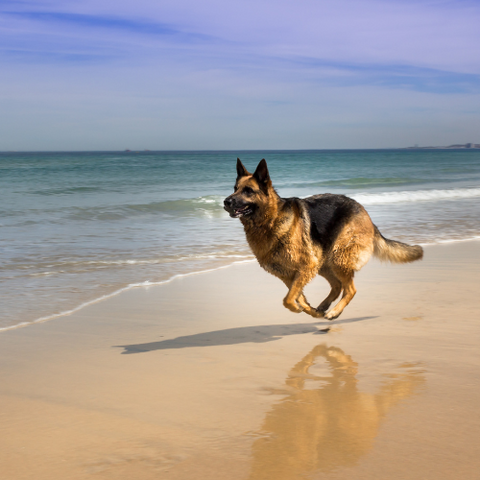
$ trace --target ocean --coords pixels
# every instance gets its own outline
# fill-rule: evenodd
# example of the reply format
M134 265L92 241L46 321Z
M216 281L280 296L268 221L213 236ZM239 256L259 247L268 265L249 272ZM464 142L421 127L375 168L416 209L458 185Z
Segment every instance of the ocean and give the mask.
M176 276L214 269L234 263L253 259L239 221L230 218L223 209L223 199L233 191L237 155L251 172L262 158L266 158L275 188L282 197L303 197L320 193L340 193L353 197L364 205L375 223L386 237L411 243L430 244L480 238L480 149L459 150L229 151L22 153L0 153L0 329L7 329L60 316L126 288L169 281Z

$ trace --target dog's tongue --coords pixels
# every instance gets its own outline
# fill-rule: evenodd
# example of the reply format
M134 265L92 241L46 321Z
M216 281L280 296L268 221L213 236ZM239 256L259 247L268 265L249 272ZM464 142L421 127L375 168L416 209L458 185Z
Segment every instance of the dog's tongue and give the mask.
M233 213L230 215L234 218L238 218L242 217L251 212L249 205L248 205L241 208L234 209Z

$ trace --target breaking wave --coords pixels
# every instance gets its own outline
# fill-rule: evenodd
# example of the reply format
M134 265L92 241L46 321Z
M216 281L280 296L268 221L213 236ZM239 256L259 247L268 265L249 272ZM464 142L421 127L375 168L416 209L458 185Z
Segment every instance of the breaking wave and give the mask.
M480 188L459 188L461 189L438 190L425 190L407 191L393 192L371 193L361 193L352 195L353 198L364 205L379 205L384 204L407 203L446 200L451 200L466 199L480 197Z

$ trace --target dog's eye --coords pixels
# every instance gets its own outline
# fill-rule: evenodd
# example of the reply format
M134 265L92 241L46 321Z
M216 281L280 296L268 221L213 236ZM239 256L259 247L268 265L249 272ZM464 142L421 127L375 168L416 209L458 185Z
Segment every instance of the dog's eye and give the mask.
M242 192L245 194L249 195L254 193L254 190L249 187L245 187Z

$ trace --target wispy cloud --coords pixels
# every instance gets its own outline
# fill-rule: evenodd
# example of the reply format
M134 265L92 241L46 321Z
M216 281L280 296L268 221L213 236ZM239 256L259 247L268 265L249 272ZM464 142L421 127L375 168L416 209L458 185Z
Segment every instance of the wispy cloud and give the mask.
M0 83L0 102L13 118L31 101L39 111L69 104L69 111L85 112L85 105L113 125L130 125L129 112L121 114L112 107L118 101L128 103L133 110L147 98L157 110L148 121L162 130L173 116L185 127L193 117L197 120L188 132L189 138L206 138L199 131L223 131L226 126L252 136L251 124L258 130L257 117L278 126L279 116L297 118L307 132L313 123L321 130L330 121L339 126L358 125L366 108L385 122L383 111L388 104L392 133L400 130L391 114L394 110L400 122L421 125L442 120L439 132L448 128L449 122L444 109L456 111L454 128L458 129L461 112L465 112L465 129L471 129L479 123L472 120L472 111L479 113L480 76L479 33L480 4L476 1L408 0L299 0L294 3L288 0L232 0L174 1L138 0L134 3L109 0L38 0L34 2L3 0L0 4L0 60L2 71ZM283 139L289 130L278 127ZM7 123L5 132L12 132L12 124ZM408 143L423 143L417 137ZM206 123L199 128L202 114ZM426 143L436 143L430 136Z
M33 63L47 65L70 65L74 64L85 65L100 65L107 61L111 61L118 58L110 54L102 54L99 52L90 54L70 52L33 50L23 49L5 49L0 52L0 58L3 62L13 64L26 63L31 64Z
M337 61L337 62L308 57L293 57L285 60L302 68L318 71L325 74L318 77L318 82L339 86L368 85L395 88L409 89L421 92L429 92L441 94L464 93L480 93L480 74L475 74L441 70L432 68L418 67L414 65L378 64L365 63L359 64Z
M175 37L175 40L181 42L196 42L209 40L213 40L213 37L203 34L186 32L175 26L171 25L153 22L149 22L113 16L102 16L60 12L53 12L29 11L25 12L13 11L6 11L3 15L39 22L49 27L65 25L83 29L115 30L120 32L125 31L142 35L153 35L167 37Z

